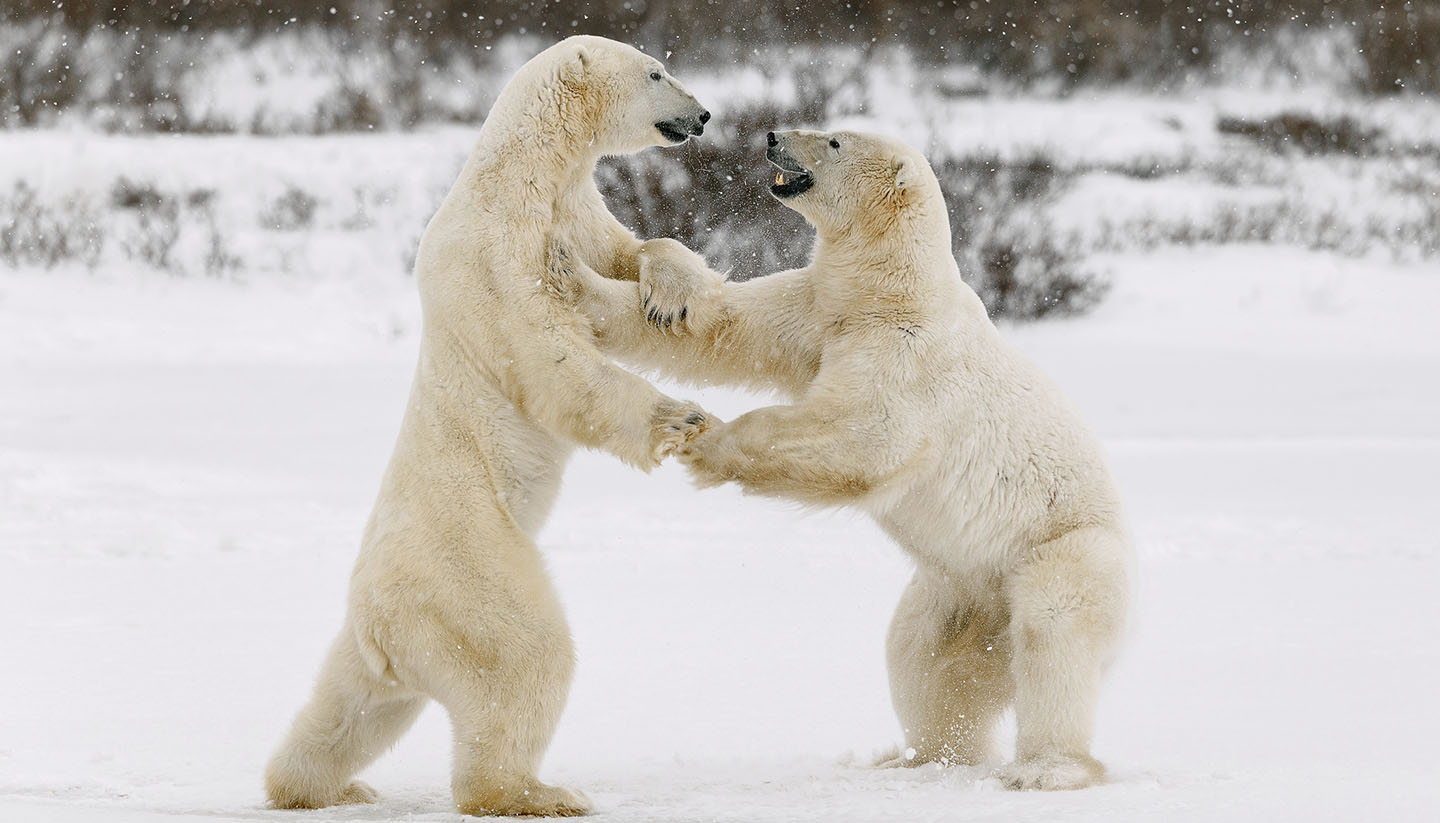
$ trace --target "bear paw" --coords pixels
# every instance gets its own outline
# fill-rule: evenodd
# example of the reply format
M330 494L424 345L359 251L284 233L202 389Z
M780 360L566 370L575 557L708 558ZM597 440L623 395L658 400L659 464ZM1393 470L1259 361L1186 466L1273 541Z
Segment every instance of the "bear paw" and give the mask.
M378 800L378 793L369 785L361 781L352 781L346 786L335 805L372 804Z
M587 815L594 806L582 791L538 783L534 783L523 791L487 801L482 804L461 802L457 808L462 814L476 816L529 817L571 817Z
M745 462L745 458L726 428L714 424L707 433L680 447L676 452L677 458L687 470L696 488L710 488L740 479L739 466Z
M1027 791L1034 790L1053 791L1081 789L1098 784L1104 778L1104 767L1091 757L1069 757L1053 756L1016 761L1001 767L996 775L1008 789Z
M266 788L271 807L277 809L317 809L340 805L372 804L378 800L378 794L372 787L362 781L353 781L338 789L334 787L320 788L312 781L302 779L283 779L276 773L268 774Z
M710 418L704 410L694 403L666 399L657 404L651 418L650 451L652 462L657 465L661 460L692 442L710 427Z
M902 749L898 747L891 747L876 756L873 761L873 767L879 769L908 768L920 766L931 762L929 758L922 755L913 747Z
M724 278L709 269L702 258L678 242L667 238L661 238L643 243L639 256L639 285L646 322L660 330L676 333L703 334L721 316Z

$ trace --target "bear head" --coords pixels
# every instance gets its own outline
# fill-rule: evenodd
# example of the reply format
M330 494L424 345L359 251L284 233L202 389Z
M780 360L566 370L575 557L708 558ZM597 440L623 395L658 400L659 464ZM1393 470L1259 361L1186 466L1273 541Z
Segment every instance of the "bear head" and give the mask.
M666 69L660 61L628 45L604 38L584 35L570 37L551 48L559 59L558 79L579 102L587 120L593 147L600 154L630 153L652 146L676 145L701 134L711 115Z
M767 159L776 169L769 191L780 201L806 218L824 238L858 232L871 237L894 230L898 225L945 215L941 190L931 167L920 152L897 140L864 132L793 130L767 134Z

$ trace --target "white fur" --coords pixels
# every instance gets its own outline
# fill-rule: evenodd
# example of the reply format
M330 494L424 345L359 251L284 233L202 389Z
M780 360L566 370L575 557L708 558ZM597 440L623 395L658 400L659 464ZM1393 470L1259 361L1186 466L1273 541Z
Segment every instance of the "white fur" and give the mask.
M814 187L785 201L817 227L818 241L808 267L726 286L704 301L710 325L687 337L657 333L635 310L635 286L601 279L578 265L553 272L556 291L590 318L601 347L633 362L696 381L779 387L794 396L795 404L762 408L713 427L679 452L702 484L736 481L748 491L811 503L856 505L868 511L916 562L916 572L897 609L888 637L892 694L910 752L895 764L985 762L995 755L993 736L999 713L1014 704L1020 728L1014 762L1001 769L1002 779L1013 788L1072 789L1099 781L1103 770L1089 753L1101 674L1114 651L1126 609L1129 543L1116 492L1093 434L1049 379L1001 338L974 292L962 282L951 252L948 219L938 182L922 155L894 140L859 133L792 132L780 136L780 147L813 172Z
M408 408L353 573L345 624L319 675L315 691L266 771L267 792L274 807L314 807L373 800L374 792L351 778L403 734L429 697L445 705L454 726L453 798L461 813L520 815L572 815L590 808L583 794L541 783L535 775L565 701L574 661L566 620L533 540L557 493L563 467L575 444L601 448L647 470L706 425L697 407L672 400L596 351L584 320L557 303L540 283L548 241L560 240L589 264L633 281L638 274L641 244L606 211L591 176L598 156L668 143L654 124L671 117L695 117L702 109L655 60L621 43L578 36L555 45L526 64L499 97L457 182L424 232L415 268L425 317L421 349Z

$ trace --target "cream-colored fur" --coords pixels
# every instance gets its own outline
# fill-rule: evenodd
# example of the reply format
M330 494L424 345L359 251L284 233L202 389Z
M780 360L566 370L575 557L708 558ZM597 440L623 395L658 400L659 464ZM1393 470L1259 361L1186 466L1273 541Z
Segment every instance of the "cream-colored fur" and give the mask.
M601 279L572 259L552 265L552 287L591 319L601 348L627 360L693 381L781 388L795 403L759 409L711 429L679 452L701 484L735 481L751 492L817 504L848 504L864 508L915 561L917 570L896 611L887 643L893 698L908 748L892 764L988 762L993 756L995 723L1006 706L1015 706L1019 730L1014 759L999 772L1006 785L1030 789L1075 789L1101 780L1103 770L1089 752L1101 674L1116 647L1126 610L1129 542L1117 495L1094 436L1050 380L1001 338L975 293L962 282L952 255L946 210L937 180L922 155L894 141L857 133L790 132L775 138L770 157L795 172L808 170L813 187L782 200L814 224L818 240L809 266L697 294L708 322L692 335L665 334L639 311L636 286ZM684 253L669 248L670 266L680 266Z
M402 735L430 697L446 707L454 727L453 796L457 809L468 814L575 815L590 808L582 793L541 783L535 776L565 701L574 661L566 620L534 540L556 495L565 462L575 444L607 450L645 470L707 425L699 408L667 397L596 351L585 320L554 300L541 283L547 238L559 237L590 265L622 277L637 278L642 245L607 212L591 177L598 156L676 142L656 128L659 121L696 134L708 115L656 60L614 41L577 36L550 48L525 65L498 98L463 171L424 233L416 266L424 317L420 355L407 412L353 571L345 625L324 664L313 695L266 771L267 792L274 807L307 808L373 800L374 792L351 778Z

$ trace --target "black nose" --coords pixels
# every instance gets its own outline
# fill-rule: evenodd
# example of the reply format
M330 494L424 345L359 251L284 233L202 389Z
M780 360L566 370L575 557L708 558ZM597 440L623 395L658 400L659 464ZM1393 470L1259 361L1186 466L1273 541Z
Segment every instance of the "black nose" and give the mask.
M704 111L700 114L699 119L701 124L706 124L711 118L711 113L708 111Z
M778 141L776 137L774 132L767 132L767 145L771 147L777 145Z

